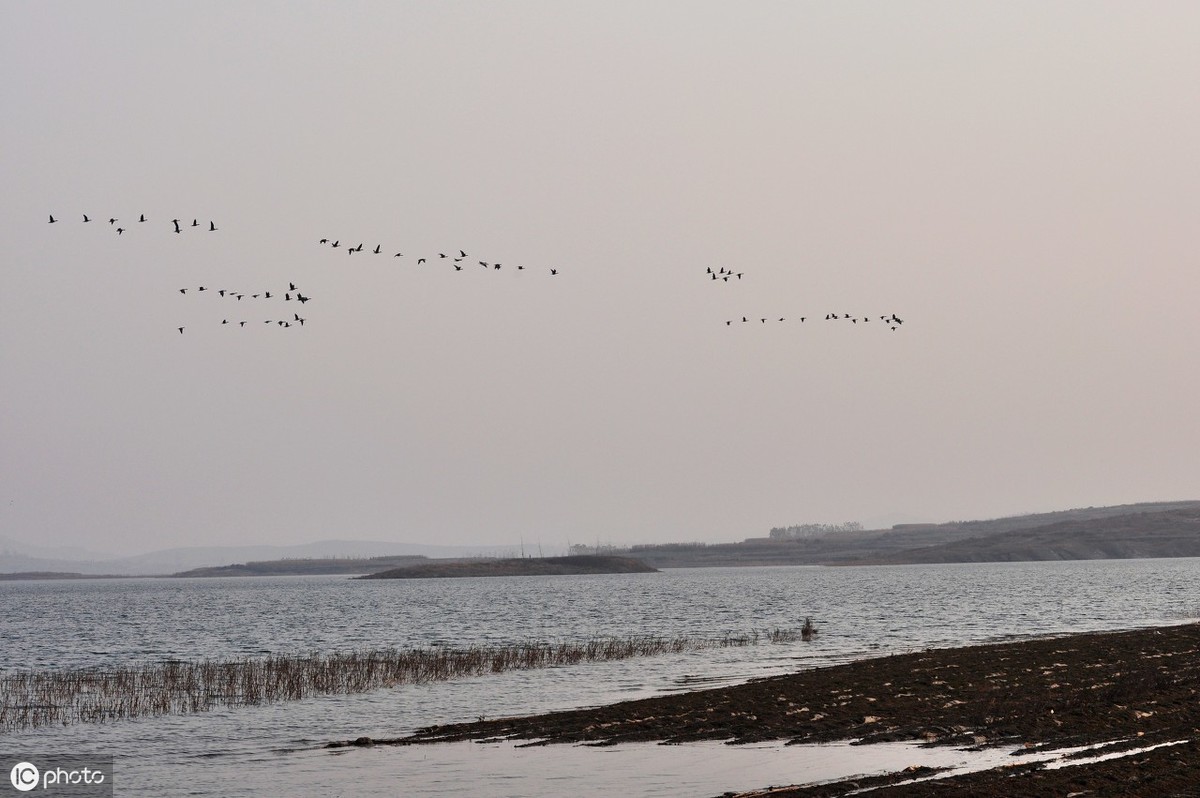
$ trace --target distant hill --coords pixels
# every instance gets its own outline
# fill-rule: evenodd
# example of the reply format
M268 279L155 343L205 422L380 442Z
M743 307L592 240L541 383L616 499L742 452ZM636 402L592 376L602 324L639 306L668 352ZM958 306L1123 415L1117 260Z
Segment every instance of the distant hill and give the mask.
M1174 501L1084 508L995 519L934 524L902 524L886 530L841 531L797 540L752 539L741 543L706 544L694 543L639 545L610 552L637 557L658 568L765 565L840 565L908 562L1010 560L1027 556L1005 548L1015 544L1019 537L1000 539L993 544L976 546L975 541L991 540L994 536L1045 528L1060 524L1078 524L1077 530L1108 519L1157 513L1200 511L1200 501ZM1200 556L1200 550L1193 554L1168 553L1188 550L1178 544L1169 546L1163 541L1144 540L1140 548L1133 542L1145 535L1138 524L1153 524L1152 519L1137 519L1125 527L1127 545L1061 547L1062 559L1073 553L1075 559L1118 556ZM917 556L972 559L912 559ZM1118 551L1162 552L1117 555Z
M1023 561L1178 557L1200 557L1200 507L1150 512L1140 512L1086 520L1067 520L1026 529L999 532L982 537L908 550L869 559L878 563L927 563Z
M360 577L364 579L396 579L552 575L574 575L653 572L657 570L636 559L625 557L589 555L537 558L487 559L452 562L426 563L379 572Z
M428 558L419 555L405 556L401 555L367 558L290 558L278 560L260 561L192 569L175 573L173 577L275 576L288 575L365 574L427 562Z
M465 557L490 556L511 556L520 548L516 545L470 546L449 546L388 542L384 541L330 540L291 545L204 546L170 548L127 557L73 558L84 551L41 547L0 538L0 573L29 572L73 572L85 575L169 575L192 569L277 560L296 559L368 558L384 556Z

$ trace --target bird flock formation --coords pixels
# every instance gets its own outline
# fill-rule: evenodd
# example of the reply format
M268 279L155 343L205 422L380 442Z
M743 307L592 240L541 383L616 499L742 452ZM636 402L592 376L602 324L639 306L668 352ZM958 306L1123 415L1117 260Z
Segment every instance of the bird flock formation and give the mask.
M468 256L466 251L460 248L453 248L448 252L438 252L436 256L428 254L415 258L415 264L419 265L431 262L449 264L456 272L462 272L467 265L474 267L476 263L486 271L499 271L506 266L501 262L480 260L467 264ZM319 244L334 249L343 249L347 254L364 253L377 255L386 254L381 244L376 244L373 249L364 249L364 243L360 242L356 246L343 245L340 238L321 238ZM527 267L523 264L508 267L510 271L526 271ZM397 250L391 257L398 258L411 257ZM560 274L557 268L548 268L550 277ZM392 252L390 247L387 252Z
M297 301L298 307L309 301L310 297L302 293L294 283L289 283L287 289L250 292L224 288L214 289L204 286L178 288L178 292L185 297L191 289L193 296L207 294L236 302L244 300L267 300L279 298L283 301ZM255 320L277 328L303 327L307 319L294 310L282 310L272 318ZM169 220L175 234L181 234L186 230L215 232L219 230L214 221L208 219L207 226L196 217L189 223L184 220L174 218ZM250 321L241 317L251 315L244 310L232 318L223 317L219 324L245 328ZM107 220L110 226L119 236L127 232L127 228L118 225L120 219L112 217ZM130 227L149 222L145 214L140 214ZM89 223L94 220L87 214L82 214L82 223ZM61 220L50 213L49 224L57 223ZM187 324L175 328L179 334L184 334Z
M224 288L212 289L204 285L177 289L185 297L191 290L194 297L204 294L228 300L238 308L249 307L257 301L278 300L282 302L296 301L300 307L312 298L300 292L295 283L289 282L286 289L262 290L254 292ZM395 251L391 258L408 258L417 265L429 263L447 265L457 272L480 269L496 273L507 267L503 262L475 260L461 247L449 251L417 257L408 256L403 252ZM823 321L848 321L855 325L863 324L897 331L905 321L892 312L877 316L843 313L826 313ZM285 329L304 326L306 321L294 308L265 319L257 318L254 322ZM342 249L349 254L364 253L376 255L386 254L381 243L367 250L365 244L343 245L340 238L321 238L319 244L332 250ZM741 315L724 321L726 327L758 321L762 325L783 323L792 319L804 324L810 316L787 317ZM734 285L743 280L744 272L722 266L714 269L710 265L704 272L709 281ZM207 227L196 217L190 223L175 217L170 221L176 234L182 234L185 229L216 232L220 229L209 219ZM244 329L251 320L242 317L253 313L240 310L233 318L224 313L220 324ZM110 227L120 236L128 229L147 222L146 214L140 214L129 228L118 226L119 219L113 216L107 220ZM509 265L507 269L514 272L527 271L525 264ZM550 277L559 275L559 268L547 268ZM82 223L92 223L90 215L82 214ZM59 223L59 219L50 213L49 224ZM181 335L188 327L184 325L176 328ZM244 306L239 303L249 300Z
M706 268L706 276L713 281L729 282L731 278L742 279L744 273L721 267L714 271L711 266ZM756 320L761 324L786 322L790 317L757 317L741 315L740 322L736 319L725 319L724 324L728 327L732 327L735 323L748 324ZM827 313L824 317L824 321L843 321L847 320L856 325L860 323L866 324L872 322L873 317L869 315L857 316L847 313ZM878 319L882 324L874 325L887 327L892 331L897 331L904 322L894 313L878 315ZM808 320L808 316L795 317L801 324Z
M184 227L191 228L205 229L209 232L216 232L218 229L213 221L209 220L207 228L195 217L189 225L186 221L176 218L170 220L174 227L174 232L178 234L183 232ZM117 235L121 235L131 229L123 226L116 226L120 219L111 216L108 220L110 228L114 229ZM140 224L148 222L145 214L139 214L138 219L133 223ZM93 219L87 214L82 214L82 223L90 223ZM52 224L61 221L50 214L48 222Z
M213 290L205 286L198 286L193 291L192 296L199 296L202 292L226 300L233 300L238 303L245 299L249 300L246 306L235 306L247 308L257 300L264 301L275 299L285 302L296 301L301 306L309 301L310 297L300 292L295 283L289 282L287 290L267 290L251 293L222 288ZM262 319L262 323L279 328L303 327L307 320L294 310L282 309L277 318ZM232 321L227 315L222 318L221 325L231 325L244 329L249 321L235 317ZM178 289L179 293L186 296L191 288L186 287ZM186 325L177 328L180 334L184 333ZM242 311L238 316L251 314Z
M831 321L848 320L855 324L861 323L865 324L872 322L872 317L865 315L860 317L849 314L834 314L825 314L824 321ZM882 324L876 326L885 326L895 332L904 321L894 314L884 314L877 317ZM750 323L757 320L762 324L770 322L778 323L788 321L788 317L769 318L765 317L755 318L748 317L743 315L738 323ZM734 319L729 319L724 322L726 326L732 326L738 320ZM809 317L801 316L797 318L800 323L805 322Z

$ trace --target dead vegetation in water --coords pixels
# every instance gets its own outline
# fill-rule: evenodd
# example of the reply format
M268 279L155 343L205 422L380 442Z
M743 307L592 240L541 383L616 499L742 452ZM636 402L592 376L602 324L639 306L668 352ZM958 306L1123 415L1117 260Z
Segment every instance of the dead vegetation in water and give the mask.
M204 712L217 707L273 703L331 694L354 694L406 684L442 681L507 671L609 661L714 648L792 642L799 636L791 630L778 630L720 637L655 637L603 638L577 642L530 642L507 645L452 648L385 649L243 659L157 662L102 668L10 672L0 676L0 731L87 722L108 722L147 716Z

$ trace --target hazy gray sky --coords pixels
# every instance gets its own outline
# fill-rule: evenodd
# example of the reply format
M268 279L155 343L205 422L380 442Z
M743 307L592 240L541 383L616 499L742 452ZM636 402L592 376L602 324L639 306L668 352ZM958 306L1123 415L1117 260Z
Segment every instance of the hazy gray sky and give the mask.
M728 541L793 523L974 518L1081 506L1200 496L1200 325L1195 234L1200 211L1200 5L1191 3L604 2L122 3L0 3L0 238L0 537L128 552L185 544L292 543L334 537L437 543ZM303 328L265 325L300 308L248 295L291 283L308 296ZM707 280L707 266L744 273L730 283ZM823 321L830 312L872 317L876 324ZM219 227L171 231L172 217ZM436 256L466 250L462 273ZM877 317L895 312L905 323L892 332ZM241 302L214 295L220 287L247 294Z

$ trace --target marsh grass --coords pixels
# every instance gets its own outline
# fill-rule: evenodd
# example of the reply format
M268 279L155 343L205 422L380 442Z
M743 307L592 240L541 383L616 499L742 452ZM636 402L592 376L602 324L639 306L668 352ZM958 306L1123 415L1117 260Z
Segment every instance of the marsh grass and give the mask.
M87 722L107 722L148 716L203 712L218 707L275 703L320 695L361 693L401 685L447 680L515 670L599 662L707 649L795 641L796 632L777 629L766 632L710 638L694 637L661 638L657 637L604 638L577 642L534 642L462 648L379 649L257 658L151 662L116 667L12 672L0 676L0 731Z

